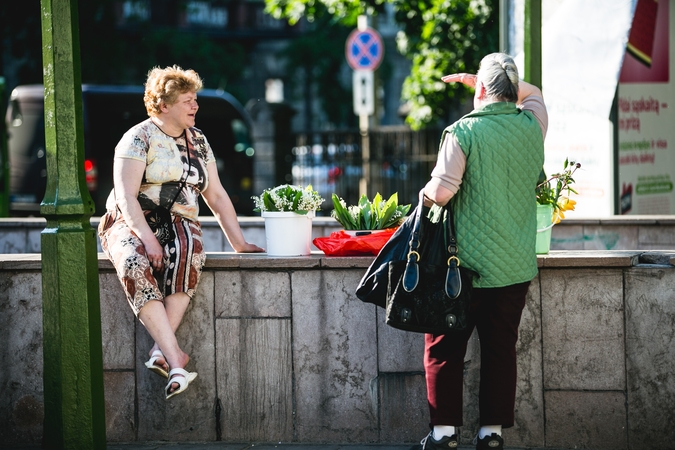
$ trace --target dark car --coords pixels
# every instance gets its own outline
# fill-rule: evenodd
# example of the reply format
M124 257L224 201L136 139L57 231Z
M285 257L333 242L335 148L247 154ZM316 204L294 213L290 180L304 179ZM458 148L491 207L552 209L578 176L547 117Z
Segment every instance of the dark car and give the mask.
M88 188L95 204L95 215L102 215L105 211L105 201L112 188L112 168L115 146L126 131L134 125L148 118L143 101L143 88L134 86L82 85L85 158L84 169ZM40 203L44 196L46 183L44 112L44 91L42 85L16 86L10 97L6 117L8 133L8 149L10 168L10 215L17 216L39 215ZM199 108L196 125L204 132L214 152L221 181L231 198L238 215L252 215L253 149L251 143L251 121L246 111L234 97L223 91L204 89L198 93ZM210 209L201 202L200 215L211 215Z

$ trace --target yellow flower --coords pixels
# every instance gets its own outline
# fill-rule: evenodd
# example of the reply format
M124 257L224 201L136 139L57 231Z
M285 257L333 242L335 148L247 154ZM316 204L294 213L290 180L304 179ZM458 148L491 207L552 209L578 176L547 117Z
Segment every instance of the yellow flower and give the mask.
M569 198L569 197L561 196L558 202L558 206L560 210L567 211L573 211L577 202L574 200Z
M552 223L556 224L560 223L561 220L565 218L564 214L562 209L556 209L553 214L552 221Z

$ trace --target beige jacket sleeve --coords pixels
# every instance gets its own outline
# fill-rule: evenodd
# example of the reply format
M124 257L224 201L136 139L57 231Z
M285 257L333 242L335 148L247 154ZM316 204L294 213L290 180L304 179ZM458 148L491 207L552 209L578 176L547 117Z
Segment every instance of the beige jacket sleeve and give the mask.
M450 133L446 133L440 148L436 165L432 171L431 177L436 178L439 184L449 190L454 194L456 194L462 181L462 177L464 173L466 164L466 157L461 148L456 138Z

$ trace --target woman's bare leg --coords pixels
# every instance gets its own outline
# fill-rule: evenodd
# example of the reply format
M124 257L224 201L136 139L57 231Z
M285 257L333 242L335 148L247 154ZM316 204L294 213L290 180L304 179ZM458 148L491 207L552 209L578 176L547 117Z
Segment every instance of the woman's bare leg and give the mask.
M181 293L176 293L169 296L164 299L164 306L168 320L174 335L180 325L189 304L190 299L187 294L180 292ZM160 349L160 347L156 340L149 352L150 356L155 350Z
M180 308L181 302L176 304L168 296L164 302L168 301L167 306L160 301L148 301L141 309L138 316L140 320L146 328L158 347L163 353L169 366L173 368L184 368L189 359L188 355L182 351L176 339L175 332L185 311L186 307Z
M139 318L144 325L155 342L152 349L150 351L150 355L155 349L159 348L165 356L165 362L172 368L184 368L187 364L189 360L189 356L179 347L175 334L181 322L187 308L190 299L188 295L184 293L175 293L165 298L163 303L159 301L150 301L143 306L139 313ZM171 392L179 387L178 383L172 383ZM161 365L160 359L156 362Z

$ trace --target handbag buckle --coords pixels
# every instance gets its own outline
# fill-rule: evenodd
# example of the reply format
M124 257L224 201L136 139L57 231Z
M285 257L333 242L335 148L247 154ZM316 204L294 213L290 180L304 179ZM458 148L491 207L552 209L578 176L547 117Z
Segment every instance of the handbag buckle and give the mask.
M448 314L446 317L446 324L448 327L449 328L454 328L457 323L457 319L455 315L451 314Z
M401 321L402 323L406 323L410 321L412 317L412 311L408 308L402 308L400 314Z
M416 262L419 262L421 258L420 254L416 251L414 250L410 250L407 257L409 261L411 258L411 256L416 256Z
M454 261L456 262L456 266L459 267L460 265L460 261L458 257L456 256L452 256L448 259L447 264L449 266L451 266L451 262Z

